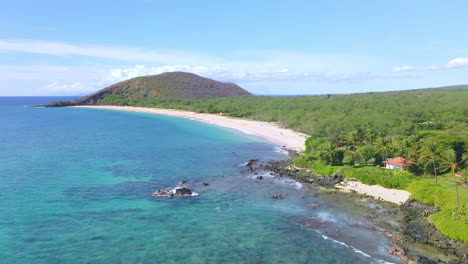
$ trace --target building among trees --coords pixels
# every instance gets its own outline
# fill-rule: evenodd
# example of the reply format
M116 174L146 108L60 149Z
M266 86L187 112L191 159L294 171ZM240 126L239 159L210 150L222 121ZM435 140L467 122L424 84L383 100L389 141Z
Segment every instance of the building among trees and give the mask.
M412 161L404 159L403 157L395 157L397 158L389 159L382 162L384 163L386 169L392 169L402 170L402 171L407 169L407 167L413 163Z

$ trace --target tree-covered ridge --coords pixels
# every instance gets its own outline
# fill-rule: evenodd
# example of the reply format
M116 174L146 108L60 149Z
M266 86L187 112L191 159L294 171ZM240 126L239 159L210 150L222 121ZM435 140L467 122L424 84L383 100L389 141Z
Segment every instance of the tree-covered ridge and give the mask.
M95 103L113 105L126 105L168 108L210 113L222 113L229 116L247 118L256 120L277 122L281 125L303 132L312 136L323 137L338 141L343 140L351 134L359 129L367 133L385 135L411 135L419 131L437 132L442 131L449 134L468 137L467 121L468 109L468 88L460 90L437 90L411 91L341 95L309 96L285 97L251 96L197 99L132 99L127 94L110 95Z
M59 100L57 101L53 101L48 104L47 107L62 107L71 106L74 104L70 101L66 100Z

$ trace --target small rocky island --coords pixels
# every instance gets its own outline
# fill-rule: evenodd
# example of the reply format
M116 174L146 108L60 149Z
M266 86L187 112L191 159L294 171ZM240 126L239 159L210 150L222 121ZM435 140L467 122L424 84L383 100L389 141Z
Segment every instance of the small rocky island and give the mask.
M176 187L170 187L160 190L158 190L152 194L152 196L157 197L185 197L198 196L198 193L192 191L188 188L184 186L178 186Z

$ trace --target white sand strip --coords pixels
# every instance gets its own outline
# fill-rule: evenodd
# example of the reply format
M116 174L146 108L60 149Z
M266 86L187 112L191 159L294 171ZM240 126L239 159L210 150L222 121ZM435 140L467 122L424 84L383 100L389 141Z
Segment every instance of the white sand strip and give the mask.
M237 130L243 133L253 135L265 139L270 142L279 145L284 148L302 152L306 149L304 145L307 135L288 129L282 128L273 123L230 118L229 117L213 114L198 113L186 111L166 109L123 106L73 106L76 107L87 108L104 109L126 111L147 113L164 115L182 117L232 129Z
M341 190L348 192L355 191L358 193L367 195L372 197L376 199L380 199L386 201L397 204L402 204L408 200L411 193L404 190L399 190L386 188L378 185L368 185L360 182L354 179L346 179L340 183L335 185L335 187Z
M305 150L305 142L307 135L288 129L282 128L273 123L231 118L229 117L213 114L198 113L186 111L156 108L151 108L124 106L73 106L75 107L88 108L103 109L138 112L174 116L187 118L219 126L237 130L243 133L253 135L279 145L287 149L295 150L301 152ZM355 180L350 179L346 179L341 183L334 186L343 191L349 192L354 191L361 194L365 194L374 198L397 204L401 204L409 199L410 193L406 191L385 188L377 185L370 186Z

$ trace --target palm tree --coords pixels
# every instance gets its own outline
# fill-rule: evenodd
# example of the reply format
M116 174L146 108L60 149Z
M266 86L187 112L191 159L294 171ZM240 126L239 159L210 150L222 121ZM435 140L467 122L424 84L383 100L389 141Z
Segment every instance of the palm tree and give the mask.
M458 209L459 210L461 209L459 197L458 187L458 183L456 180L455 176L455 172L459 170L459 165L460 165L457 161L457 157L455 151L452 149L448 149L450 150L447 150L443 153L442 158L441 168L446 171L450 171L454 176L454 181L456 190L456 194Z
M380 153L382 156L384 162L387 158L387 153L390 148L390 142L384 137L380 137L376 143L377 153Z
M374 147L371 145L366 145L357 149L357 152L364 162L366 166L367 164L368 166L369 161L373 159L375 159L375 155L376 151Z
M357 128L354 132L353 131L351 135L352 137L352 141L354 145L362 145L363 141L364 141L365 137L364 131L360 128Z
M434 142L430 142L424 146L423 149L423 155L426 155L430 157L432 161L434 175L435 177L435 182L436 186L438 184L437 179L437 171L436 167L435 160L434 156L438 149L438 145Z
M333 165L333 159L335 155L335 151L336 147L333 143L329 142L325 143L327 144L324 144L322 149L324 152L325 157L329 159L330 165Z
M350 150L346 150L344 153L342 162L346 165L355 165L355 162L357 158L357 153L354 151Z
M368 128L365 133L365 138L367 143L369 144L373 144L377 137L377 132L372 128Z
M405 140L400 137L394 137L391 143L391 147L393 150L393 154L396 156L402 156L406 157L407 152L405 148L406 144Z
M419 160L420 156L421 144L423 142L418 140L411 144L411 147L408 153L407 159Z
M463 153L462 155L462 159L461 163L463 163L467 161L468 161L468 153ZM466 173L464 178L465 184L467 179Z
M411 143L409 139L404 139L401 143L401 152L405 154L402 156L406 156L404 157L409 158L412 144Z

